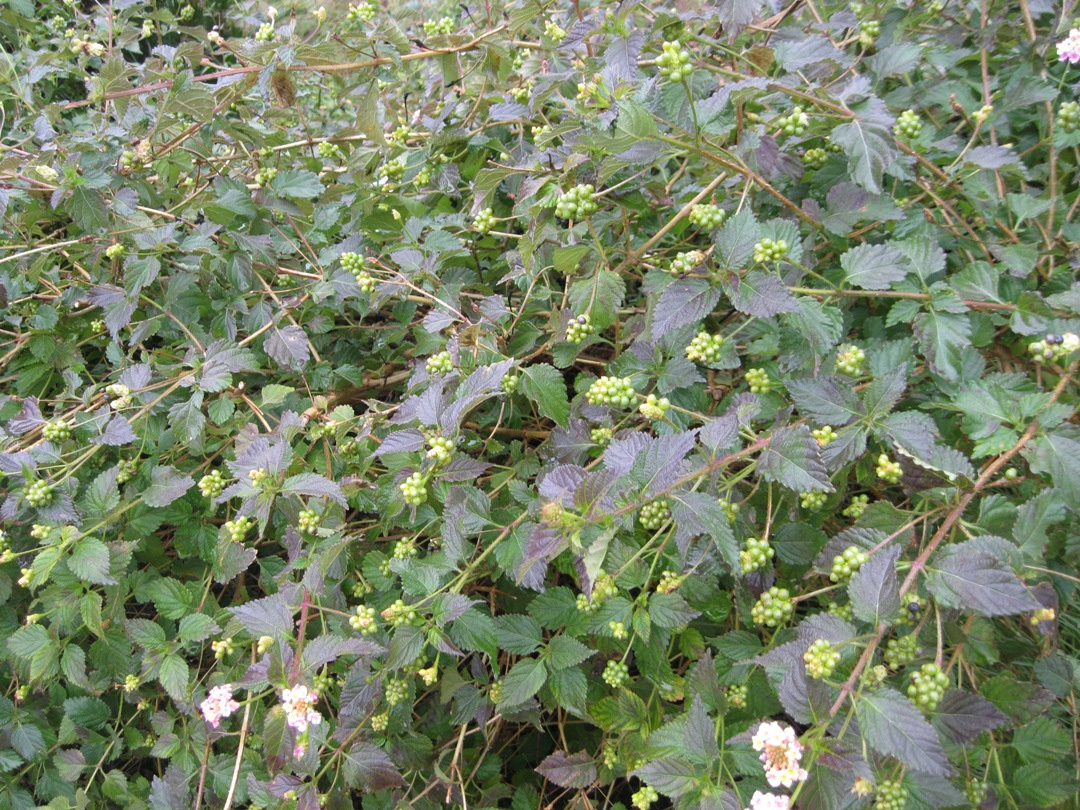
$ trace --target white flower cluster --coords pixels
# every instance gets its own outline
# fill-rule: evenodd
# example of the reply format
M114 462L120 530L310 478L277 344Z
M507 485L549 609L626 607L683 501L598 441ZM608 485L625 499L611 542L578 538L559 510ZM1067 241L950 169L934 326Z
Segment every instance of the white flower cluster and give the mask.
M319 693L303 685L298 685L290 689L283 689L282 694L282 704L286 712L288 725L301 733L307 731L309 725L314 726L319 725L322 720L321 714L313 708L319 699Z
M760 752L760 758L764 765L766 778L770 786L790 788L798 782L806 780L808 773L800 764L804 748L797 738L793 729L774 722L767 722L759 725L752 739L753 750Z
M241 705L233 698L232 684L226 683L211 688L205 700L201 702L200 709L205 720L215 728L219 727L221 719L231 716Z
M789 810L790 806L790 798L785 795L767 793L759 791L755 791L750 803L750 810Z

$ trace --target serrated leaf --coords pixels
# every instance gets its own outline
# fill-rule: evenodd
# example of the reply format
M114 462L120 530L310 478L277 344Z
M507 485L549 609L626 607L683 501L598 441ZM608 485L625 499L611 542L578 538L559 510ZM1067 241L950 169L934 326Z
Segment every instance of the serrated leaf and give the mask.
M583 789L590 787L597 779L597 770L594 758L584 751L569 755L558 750L544 759L535 771L558 786L566 788Z
M562 374L551 365L542 363L529 366L521 370L521 391L536 404L541 417L550 419L564 427L569 427L569 402L566 382Z
M315 473L299 473L286 479L281 486L281 493L286 494L293 494L311 497L326 497L343 506L347 504L339 484Z
M992 703L981 696L958 689L949 689L940 703L934 715L934 723L954 742L962 744L972 742L982 733L998 727L1007 722L1008 718L994 707Z
M694 278L676 280L663 289L653 309L651 319L651 335L654 341L676 329L699 321L709 314L720 300L721 292L707 280Z
M912 702L891 688L882 688L875 692L864 695L855 702L856 713L863 733L870 746L880 754L894 757L913 770L945 776L951 773L946 756L935 731Z
M279 592L270 596L250 601L241 605L227 608L254 639L266 635L281 639L287 637L293 629L293 612L284 593Z
M68 566L72 573L82 581L105 585L116 584L116 580L110 575L110 554L108 546L98 538L86 537L78 541L74 547L68 560Z
M870 99L850 105L857 117L849 122L835 126L830 134L830 140L844 148L849 160L849 170L852 180L874 194L882 191L882 181L885 170L895 161L897 154L894 137L891 130L894 120L883 101L877 98Z
M220 629L210 616L200 613L192 613L181 618L178 628L178 640L182 643L187 643L205 640Z
M986 616L1010 615L1036 610L1042 607L1018 577L999 560L985 551L966 549L958 553L940 557L931 564L928 569L927 588L945 606L971 610Z
M800 412L820 423L837 427L845 425L860 414L857 396L849 382L837 377L822 377L818 378L791 379L784 382Z
M578 640L567 635L558 635L551 639L547 646L545 658L549 667L553 670L565 669L580 664L597 653Z
M361 787L367 791L377 791L406 786L407 784L388 754L371 742L361 741L354 744L342 758L343 776L348 784Z
M840 263L845 272L847 282L862 289L875 290L884 290L905 277L909 270L908 262L900 251L884 245L861 244L846 251L840 258Z
M901 606L896 568L896 563L899 558L901 549L898 545L891 544L878 551L853 574L848 584L848 591L854 615L861 620L876 626L884 622L890 622L899 611Z
M190 674L187 662L180 655L172 654L164 657L160 664L158 679L170 697L179 702L186 701Z
M322 193L324 187L314 172L303 170L285 170L277 173L270 183L270 188L280 195L293 198L309 199Z
M272 327L263 344L263 350L274 360L286 369L300 371L305 367L310 357L310 350L307 335L301 326L289 325L284 327Z
M701 785L703 778L700 767L687 761L673 758L663 758L648 763L634 772L637 777L663 794L676 799L690 792Z
M759 472L765 480L776 482L796 492L821 491L833 491L821 459L820 448L806 424L788 428L781 428L775 431L769 444L762 453L758 465Z
M158 466L151 470L151 484L142 494L142 499L145 504L152 507L163 507L168 505L184 494L194 483L193 479L171 466Z
M732 274L723 278L724 290L734 307L739 311L755 317L766 318L782 313L797 312L799 308L797 299L791 294L779 276L773 273L752 270L743 276Z
M542 660L534 658L527 658L518 661L501 680L502 685L499 706L504 707L517 706L524 703L535 695L544 685L547 679L547 672Z

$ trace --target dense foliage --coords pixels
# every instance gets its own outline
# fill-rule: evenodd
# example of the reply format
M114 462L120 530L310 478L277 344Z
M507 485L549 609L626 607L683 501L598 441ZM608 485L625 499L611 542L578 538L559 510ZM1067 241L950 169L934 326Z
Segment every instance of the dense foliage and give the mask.
M1080 292L1077 286L1080 30L1045 0L854 3L825 0L538 1L336 6L7 0L0 7L0 305L0 673L0 808L601 808L1012 808L1076 806L1080 624L1067 610L1080 575L1080 434L1075 421Z

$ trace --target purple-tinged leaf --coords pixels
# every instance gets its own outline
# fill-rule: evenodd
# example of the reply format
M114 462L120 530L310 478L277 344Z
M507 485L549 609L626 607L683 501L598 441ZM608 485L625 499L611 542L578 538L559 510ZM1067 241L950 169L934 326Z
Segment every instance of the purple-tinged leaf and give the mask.
M89 440L93 444L112 446L121 446L139 440L137 436L126 419L121 414L114 414L106 426L102 434Z
M342 655L350 655L365 656L376 655L385 651L383 646L374 641L358 638L350 638L329 634L324 634L313 639L305 644L302 655L302 663L304 670L313 670L335 660Z
M821 377L817 378L795 379L786 380L785 384L799 411L819 423L838 427L844 425L861 415L857 396L849 382L836 377Z
M899 545L891 544L879 550L852 576L848 586L848 591L854 615L858 618L875 626L892 620L900 610L901 606L896 566L901 550Z
M263 349L266 354L286 369L300 371L305 367L310 357L310 351L307 334L299 325L289 325L284 327L272 327L263 344Z
M958 689L949 689L936 710L933 720L943 733L959 745L972 742L982 733L998 727L1009 721L1008 717L1001 712L988 700L978 695Z
M597 780L597 770L594 758L584 751L569 755L561 751L557 751L546 758L535 768L536 772L558 786L566 788L583 789L590 787Z
M912 770L945 776L952 774L947 758L935 731L916 706L900 693L890 688L882 688L875 692L864 695L856 700L855 707L861 729L869 746L882 755L894 757Z
M293 610L285 594L279 592L273 595L245 603L228 609L252 637L257 638L267 635L280 639L288 637L293 629Z
M294 494L312 497L327 497L343 506L347 505L339 484L315 473L299 473L288 478L281 484L281 494Z
M720 300L721 292L707 280L695 278L676 279L662 291L652 313L651 336L655 340L676 329L699 321L709 314Z
M965 549L957 553L939 556L928 568L927 587L936 599L946 606L969 610L987 616L1013 615L1039 609L1041 605L1015 573L999 560L985 551Z
M377 457L396 452L414 452L420 450L424 447L425 440L423 434L415 428L408 428L393 431L386 436L373 454Z
M142 494L142 499L145 504L152 507L164 507L181 497L194 483L192 478L171 466L158 466L151 471L151 484Z
M741 277L735 274L730 274L722 278L724 290L734 307L741 312L755 317L766 318L782 313L795 312L799 309L797 300L789 291L780 277L773 273L752 270Z
M341 760L343 775L348 784L359 786L367 792L371 792L406 786L407 783L387 753L372 743L364 741L356 742L343 756Z
M30 396L23 401L23 405L19 413L7 422L6 428L12 435L22 435L39 426L45 424L46 420L42 417L36 397Z
M761 454L758 467L763 478L780 484L796 492L819 491L834 491L821 460L820 448L806 424L793 427L781 428L775 431L769 444Z

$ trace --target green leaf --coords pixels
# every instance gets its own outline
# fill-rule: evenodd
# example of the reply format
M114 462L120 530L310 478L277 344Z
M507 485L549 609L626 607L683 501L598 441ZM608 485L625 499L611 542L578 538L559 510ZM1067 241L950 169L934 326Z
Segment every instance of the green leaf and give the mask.
M847 282L862 289L875 290L884 290L905 277L909 270L908 262L900 251L884 245L864 244L848 249L840 258L840 263L846 274Z
M324 192L324 187L315 173L307 170L285 170L277 173L270 183L270 188L276 193L286 197L308 199L315 197Z
M217 624L207 615L200 613L192 613L183 617L180 621L178 629L178 640L182 643L196 642L204 640L220 630Z
M848 584L848 591L854 615L861 620L867 622L876 627L883 622L890 622L900 611L901 607L896 567L901 550L898 545L890 544L873 555L851 578Z
M101 539L86 537L77 542L68 559L68 567L76 577L86 582L105 585L115 584L116 580L110 575L110 554L109 549Z
M946 606L971 610L986 616L1011 615L1039 609L1041 605L1031 594L1021 580L999 560L987 552L971 548L966 548L955 553L940 556L928 566L927 587L937 600Z
M189 668L187 663L180 655L172 654L164 657L161 662L158 674L158 679L170 697L177 701L185 701L187 697L189 677Z
M542 660L535 658L527 658L518 661L502 679L502 690L498 707L503 708L517 706L532 698L544 685L547 679L547 672Z
M553 670L560 670L575 666L583 662L595 654L595 651L576 639L565 635L558 635L550 640L545 650L544 657L549 667Z
M664 758L648 763L634 772L637 777L663 794L675 799L689 793L703 784L703 775L700 767L685 760L673 758Z
M569 425L569 403L566 382L561 373L551 365L542 363L525 367L521 373L521 391L537 405L541 417L549 419L564 427Z

